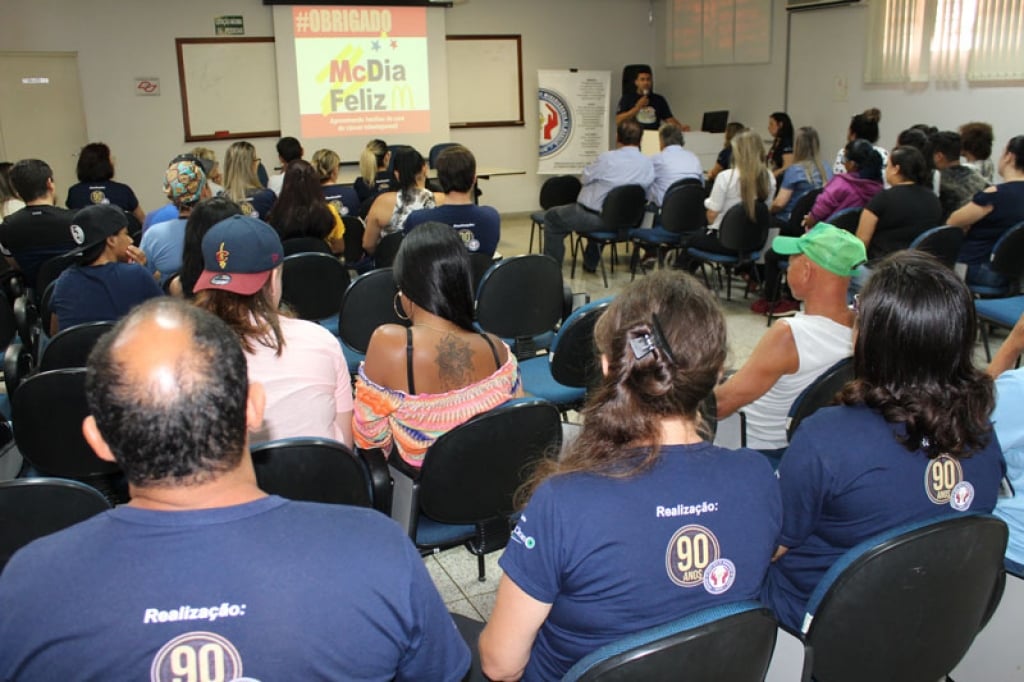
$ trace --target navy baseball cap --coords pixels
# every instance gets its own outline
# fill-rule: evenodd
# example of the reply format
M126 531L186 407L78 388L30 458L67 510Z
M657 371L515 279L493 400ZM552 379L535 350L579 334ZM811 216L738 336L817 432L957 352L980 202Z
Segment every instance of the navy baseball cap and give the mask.
M203 290L223 290L242 295L252 295L259 291L268 280L273 270L282 263L284 257L282 244L276 231L263 221L250 216L234 215L217 223L207 232L202 241L204 269L193 288L194 293Z

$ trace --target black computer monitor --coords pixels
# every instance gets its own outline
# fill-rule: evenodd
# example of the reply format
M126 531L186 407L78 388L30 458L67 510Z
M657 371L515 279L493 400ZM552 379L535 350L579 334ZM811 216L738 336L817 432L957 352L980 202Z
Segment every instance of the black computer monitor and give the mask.
M728 122L729 110L719 110L717 111L710 111L704 113L701 127L701 131L713 133L724 133Z

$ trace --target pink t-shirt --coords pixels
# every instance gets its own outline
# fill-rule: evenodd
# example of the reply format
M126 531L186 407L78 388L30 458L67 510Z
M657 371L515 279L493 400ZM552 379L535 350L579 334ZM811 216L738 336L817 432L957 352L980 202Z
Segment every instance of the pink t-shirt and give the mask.
M323 437L343 441L342 434L336 423L338 413L352 412L353 397L349 372L338 341L329 331L314 322L282 317L280 321L285 343L281 356L277 356L273 349L257 344L255 352L247 354L249 381L263 384L266 394L266 405L262 428L250 435L253 443L290 437Z

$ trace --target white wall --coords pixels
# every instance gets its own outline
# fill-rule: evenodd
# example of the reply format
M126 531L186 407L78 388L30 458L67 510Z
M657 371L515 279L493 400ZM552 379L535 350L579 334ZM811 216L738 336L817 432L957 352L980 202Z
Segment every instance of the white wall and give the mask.
M775 0L773 11L772 55L770 64L672 68L664 67L666 30L658 30L658 62L662 65L656 75L659 90L668 96L680 119L699 126L701 112L714 109L730 109L732 120L739 120L767 137L767 117L773 110L788 110L796 126L811 125L819 130L824 154L830 158L845 142L850 116L874 106L882 111L880 145L891 148L900 131L916 123L925 123L954 131L960 124L974 120L987 121L996 128L995 156L1009 138L1024 131L1017 112L1023 93L1020 84L976 85L961 83L907 87L868 85L863 83L868 8L863 4L787 14L782 0ZM666 3L658 0L658 25L665 26ZM836 92L835 81L839 76L849 84L845 96ZM787 24L789 37L788 102L785 97L787 78Z

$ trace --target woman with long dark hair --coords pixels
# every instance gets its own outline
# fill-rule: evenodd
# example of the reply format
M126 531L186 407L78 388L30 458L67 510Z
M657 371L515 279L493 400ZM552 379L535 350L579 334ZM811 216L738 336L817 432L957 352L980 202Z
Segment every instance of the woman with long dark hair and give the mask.
M779 468L784 514L780 544L766 583L765 596L784 626L799 628L808 598L824 574L841 555L864 540L901 524L940 516L993 510L1005 466L998 441L993 436L989 417L994 404L992 380L973 363L977 326L972 294L954 272L929 255L914 251L900 251L884 259L859 295L854 346L855 379L839 395L840 406L824 408L802 422L783 457Z
M363 240L363 249L373 255L381 238L401 231L409 214L416 210L433 207L444 204L444 195L426 190L427 163L418 151L410 148L401 150L396 154L394 166L398 190L377 195L367 216Z
M818 196L811 209L804 218L804 227L808 231L818 223L826 220L838 211L850 208L863 208L883 187L882 179L883 167L882 158L867 140L856 139L846 145L843 164L844 172L833 176Z
M582 432L560 459L544 460L520 495L529 499L500 564L504 568L493 613L479 640L483 671L491 680L558 680L578 660L606 643L707 607L758 597L782 520L778 484L765 457L750 450L728 451L703 440L698 409L719 379L726 356L726 324L715 296L689 274L661 271L633 284L615 299L594 330L603 376L584 410Z
M281 191L267 218L267 223L274 227L282 241L307 238L319 252L344 251L343 233L344 228L338 215L329 207L321 189L319 174L313 165L301 159L290 162L286 167Z
M777 180L787 168L794 162L794 127L790 118L785 112L773 112L769 118L768 130L773 139L772 143L767 154L767 165Z
M412 323L408 328L393 324L383 325L374 330L356 385L354 429L357 446L364 448L380 448L418 468L427 449L438 437L475 415L500 405L520 393L521 385L516 358L499 338L473 329L474 306L469 255L463 242L449 226L431 221L411 231L401 244L394 265L394 279L399 291L395 299L396 314Z

